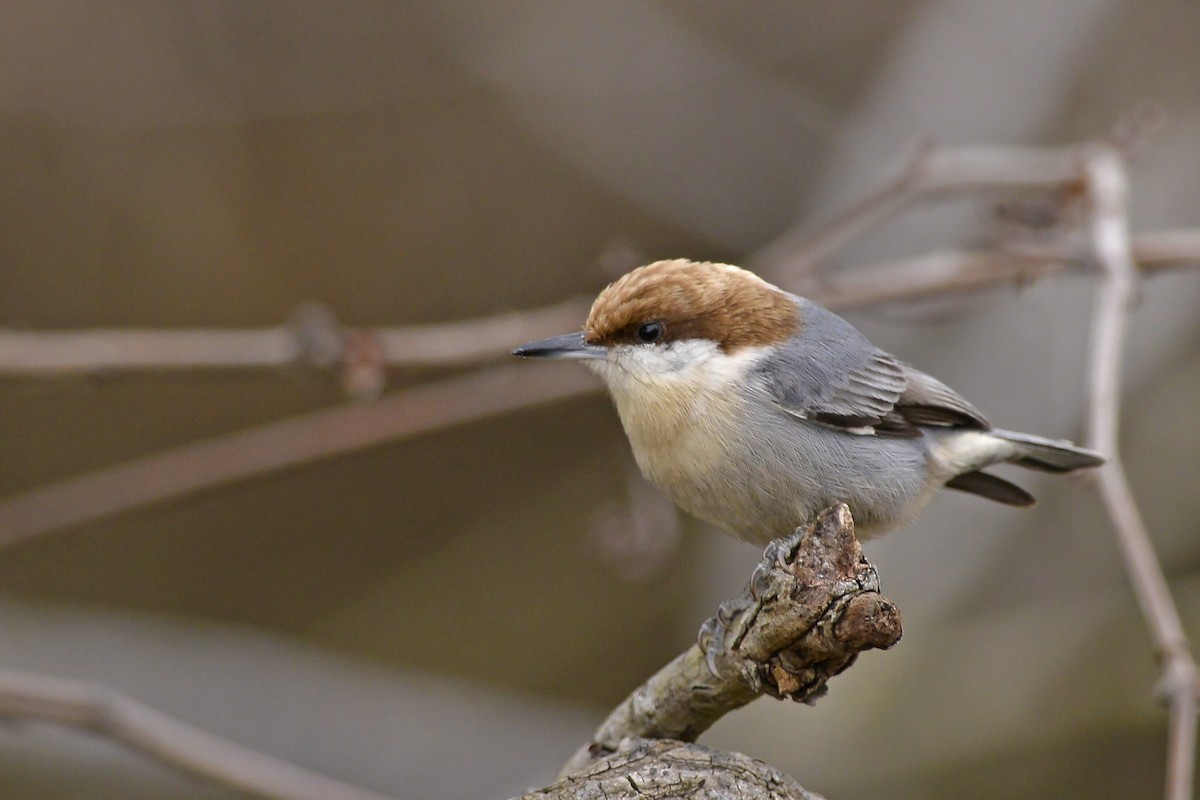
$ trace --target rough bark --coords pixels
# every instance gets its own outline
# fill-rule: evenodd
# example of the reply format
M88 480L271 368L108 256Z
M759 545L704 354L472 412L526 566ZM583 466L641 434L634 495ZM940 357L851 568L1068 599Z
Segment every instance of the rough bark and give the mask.
M622 742L618 751L591 765L582 772L564 779L552 786L524 795L522 800L616 800L620 798L666 800L671 797L697 800L824 800L821 796L807 791L790 777L760 761L738 753L716 751L697 744L666 740L628 739Z

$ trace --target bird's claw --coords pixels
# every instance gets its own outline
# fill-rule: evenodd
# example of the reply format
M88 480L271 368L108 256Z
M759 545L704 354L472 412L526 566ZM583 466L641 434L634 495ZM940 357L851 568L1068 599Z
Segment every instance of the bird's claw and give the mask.
M771 587L770 568L761 562L755 568L751 576L748 586L748 590L751 597L756 601L761 600Z
M716 659L718 650L724 650L724 643L726 635L726 627L716 618L710 618L702 625L699 636L699 644L705 656L705 663L710 673L714 676L718 675Z
M794 555L806 530L806 526L801 526L793 533L784 537L772 540L764 550L761 566L768 568L772 567L787 568L790 560Z
M698 636L698 644L704 653L708 669L714 676L718 675L716 659L719 653L727 650L730 643L736 640L741 624L741 619L756 603L756 599L749 590L720 604L715 615L707 620L701 627Z
M736 615L741 611L744 606L740 607L735 603L731 601L727 601L719 604L716 614L716 619L721 627L727 629L731 626Z
M799 529L795 534L770 542L764 550L762 561L756 565L745 590L739 595L720 604L714 616L705 621L698 634L697 643L705 655L706 664L713 675L717 675L717 656L739 642L742 634L754 616L750 611L760 604L774 589L775 578L771 573L777 568L787 569L800 543L803 529Z

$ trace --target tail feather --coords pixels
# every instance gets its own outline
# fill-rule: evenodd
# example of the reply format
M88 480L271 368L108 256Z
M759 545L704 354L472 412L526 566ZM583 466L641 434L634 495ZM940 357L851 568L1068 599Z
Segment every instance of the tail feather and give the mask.
M1080 447L1066 440L1054 440L1038 436L997 429L993 429L989 433L1017 446L1017 455L1010 462L1027 468L1056 473L1063 473L1085 468L1095 467L1104 463L1104 457L1097 452Z
M945 485L949 488L981 496L1004 504L1023 507L1032 506L1035 502L1034 497L1019 486L998 477L982 471L972 471L953 477Z

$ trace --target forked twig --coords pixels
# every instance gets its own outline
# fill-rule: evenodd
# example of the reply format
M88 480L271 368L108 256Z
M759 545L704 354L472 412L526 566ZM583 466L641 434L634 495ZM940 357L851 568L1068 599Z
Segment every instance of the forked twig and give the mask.
M968 147L935 149L923 143L907 162L898 175L862 200L811 233L801 227L787 232L755 256L754 261L761 264L780 282L789 285L809 278L825 258L918 199L938 194L999 188L1020 189L1059 187L1081 180L1077 148Z

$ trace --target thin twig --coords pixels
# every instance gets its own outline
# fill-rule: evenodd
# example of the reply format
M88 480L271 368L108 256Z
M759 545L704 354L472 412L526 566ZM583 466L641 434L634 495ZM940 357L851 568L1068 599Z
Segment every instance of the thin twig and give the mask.
M1038 279L1069 272L1085 273L1087 262L1081 253L1069 247L1044 245L1008 251L944 251L844 271L836 277L824 278L811 277L794 287L798 292L831 308L841 310L866 308L885 304L923 300L955 294L976 292L1006 285L1023 285ZM1175 269L1200 269L1200 230L1189 229L1155 232L1137 236L1132 243L1137 269L1148 275Z
M211 369L278 368L308 361L316 366L334 366L341 362L347 332L340 330L331 314L307 314L295 324L268 328L236 330L205 329L149 330L93 329L73 331L0 331L0 374L22 377L65 376L94 373ZM380 366L397 368L467 366L507 357L511 344L578 328L587 312L588 302L574 299L541 308L456 322L369 329L357 332L370 338L379 349ZM313 340L323 342L320 353L314 352Z
M935 149L923 145L894 179L886 183L866 198L812 232L799 228L784 234L758 254L754 260L775 279L786 285L809 278L825 258L918 199L932 195L990 188L1026 189L1061 187L1082 180L1077 147L1045 148L973 147Z
M531 311L513 312L477 320L374 330L374 334L383 347L385 363L390 366L419 367L472 365L507 357L515 344L580 328L590 306L590 299L576 298Z
M1114 525L1129 576L1164 666L1160 689L1168 701L1170 713L1166 791L1167 800L1191 800L1194 780L1199 675L1176 605L1131 490L1119 455L1120 381L1125 330L1136 286L1136 268L1130 241L1127 201L1128 191L1127 173L1121 155L1115 148L1098 145L1088 151L1083 162L1091 204L1090 239L1092 253L1102 272L1096 297L1091 336L1089 446L1105 454L1109 461L1095 473L1098 489Z
M112 466L13 496L0 503L0 547L6 547L44 533L244 479L261 476L328 457L427 432L593 391L597 383L581 370L553 369L536 372L509 365L396 392L375 402L348 405L283 420Z
M1006 285L1025 285L1037 279L1067 272L1078 267L1071 259L1020 253L944 251L852 270L826 280L814 279L809 284L795 287L799 293L835 310L848 310L897 303L911 302L978 292Z
M384 795L348 785L200 730L108 688L91 683L11 671L0 671L0 719L11 721L42 721L103 736L183 773L266 798L278 800L387 800Z

